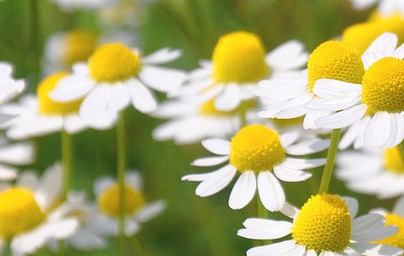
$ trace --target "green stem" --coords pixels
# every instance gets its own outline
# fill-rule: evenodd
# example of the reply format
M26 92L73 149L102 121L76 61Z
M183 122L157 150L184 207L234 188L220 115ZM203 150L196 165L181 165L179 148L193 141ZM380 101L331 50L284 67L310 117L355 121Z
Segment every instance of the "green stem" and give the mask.
M70 189L72 172L72 136L69 134L64 130L62 130L61 135L62 158L63 180L62 194L61 197L63 201L65 201L67 196L68 190Z
M404 141L403 141L398 145L400 150L400 151L403 162L404 162Z
M125 204L125 182L126 160L126 145L125 119L123 111L119 113L118 121L116 129L117 143L117 172L119 188L119 229L120 245L121 255L124 255L125 235L125 211L126 213Z
M11 240L10 242L9 240L5 242L4 249L4 256L10 256L12 255L11 248Z
M327 193L330 182L332 176L335 159L338 149L338 144L340 136L340 130L335 128L332 132L330 146L328 150L326 163L323 172L320 186L318 194Z
M246 114L247 116L247 108L245 107L243 103L240 104L239 115L240 125L240 129L247 125Z
M132 248L135 253L135 255L140 256L149 256L149 254L145 252L144 248L143 247L139 241L136 235L132 236L132 241L130 243L131 248Z
M39 82L40 74L40 58L41 54L40 43L40 35L39 12L39 0L31 0L30 9L31 14L30 29L30 41L29 53L31 53L32 59L31 67L34 72L33 79L33 84L37 84Z
M65 241L62 240L58 241L58 245L57 254L59 256L64 256L64 242Z
M260 199L258 194L256 195L257 207L257 214L259 218L263 219L267 219L268 217L268 212L267 210L262 203ZM263 245L269 244L272 242L269 240L262 240L261 243Z

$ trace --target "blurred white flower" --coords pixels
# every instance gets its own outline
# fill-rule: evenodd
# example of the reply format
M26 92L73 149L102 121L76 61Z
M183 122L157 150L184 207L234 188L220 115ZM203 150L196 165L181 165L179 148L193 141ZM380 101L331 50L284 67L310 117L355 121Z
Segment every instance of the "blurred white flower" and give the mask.
M89 10L97 9L103 7L107 6L114 3L118 2L120 0L49 0L59 6L62 10L70 12L70 11L74 11L82 9Z
M378 5L377 8L378 12L383 15L389 15L396 12L401 12L399 13L404 14L404 2L401 0L349 0L351 1L354 8L360 10L368 8L376 4Z
M34 151L33 146L30 142L11 143L7 141L5 137L0 137L0 180L2 181L15 179L17 176L17 168L11 166L16 166L27 165L33 163L34 159Z

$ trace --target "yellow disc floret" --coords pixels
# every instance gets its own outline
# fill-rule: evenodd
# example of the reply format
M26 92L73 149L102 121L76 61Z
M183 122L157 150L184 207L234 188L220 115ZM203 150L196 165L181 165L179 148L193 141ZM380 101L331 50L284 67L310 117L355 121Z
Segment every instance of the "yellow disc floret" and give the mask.
M212 60L213 58L213 65L214 69L213 73L214 79L218 82L229 83L233 82L238 83L246 83L259 81L269 74L269 68L265 60L265 49L259 37L251 33L240 31L237 32L229 33L219 38L219 40L214 50Z
M15 236L31 229L41 223L44 219L45 215L36 201L32 192L26 189L18 187L13 187L7 189L0 193L0 236L4 239L10 239Z
M390 171L397 173L404 173L404 160L401 155L401 151L399 147L400 146L395 146L384 151L384 164L387 170Z
M140 59L138 55L130 49L124 45L119 43L111 43L99 47L90 58L88 65L89 67L90 75L95 81L100 82L114 82L126 80L133 76L137 75L141 67Z
M230 163L237 168L240 172L247 171L252 171L257 172L271 170L276 165L283 161L285 157L285 151L280 141L280 138L277 132L265 126L257 124L253 124L243 128L232 138L231 142Z
M214 105L215 100L214 98L202 104L199 108L199 110L202 115L211 116L234 116L239 114L242 109L244 110L248 110L256 107L257 103L255 99L244 101L236 108L230 111L225 111L217 110Z
M364 74L362 86L362 101L367 105L369 115L379 111L396 112L404 111L404 61L400 59L392 57L386 57L388 58L383 58L373 64Z
M308 249L312 249L319 253L323 251L339 252L343 252L346 247L350 245L351 229L351 221L350 214L346 202L336 195L322 194L320 195L312 196L304 205L295 220L292 229L292 236L300 245L304 245Z
M119 198L120 188L119 184L115 184L104 191L100 196L98 200L99 205L101 210L106 214L113 217L119 217L120 202ZM142 193L127 185L125 187L125 215L132 215L144 205L145 199Z
M391 32L397 35L399 39L400 45L404 39L404 20L401 16L396 14L388 17L380 16L374 16L370 21L353 25L345 29L343 33L343 41L352 45L356 47L360 54L363 54L372 42L380 35L385 32Z
M400 216L393 214L386 214L385 219L386 220L385 224L386 226L393 225L397 227L398 228L398 232L392 236L379 241L375 242L377 244L381 244L398 247L399 248L404 249L404 218Z
M49 97L49 92L53 90L56 86L59 80L63 78L69 74L61 72L57 73L51 75L46 78L39 84L37 89L38 107L38 111L43 114L48 115L65 115L73 113L77 113L81 105L82 99L62 103L54 101Z
M89 31L83 30L73 30L66 33L64 40L65 50L64 63L69 66L76 62L82 61L86 61L94 51L96 46L97 38L97 34Z
M354 47L339 41L327 41L316 48L311 54L308 61L308 87L311 91L317 79L331 79L354 83L361 83L364 72L364 65L358 52Z

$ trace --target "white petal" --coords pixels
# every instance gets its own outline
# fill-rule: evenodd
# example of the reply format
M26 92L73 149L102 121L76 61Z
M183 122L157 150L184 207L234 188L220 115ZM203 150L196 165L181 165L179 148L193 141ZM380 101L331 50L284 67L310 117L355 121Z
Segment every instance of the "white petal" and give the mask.
M404 196L401 196L397 201L394 207L392 212L401 216L404 216Z
M57 163L49 167L48 167L42 175L39 181L37 190L35 192L35 197L42 210L47 210L54 205L55 201L59 196L62 188L62 169L61 164Z
M329 146L330 141L328 138L327 140L315 139L316 140L312 140L303 142L290 146L286 147L286 150L288 154L293 155L299 155L297 156L316 153L324 150L328 148Z
M305 92L307 85L307 79L303 78L273 78L269 80L266 80L259 82L259 86L253 90L253 94L259 97L267 98L269 100L277 100L281 99L284 100L288 100L296 97L300 95Z
M316 254L315 250L308 250L307 249L306 254L305 256L317 256L317 252Z
M343 99L352 98L356 98L360 96L363 87L359 84L350 83L337 80L327 79L318 79L315 83L313 90L314 93L321 98L331 100Z
M358 148L357 146L363 145L363 142L364 132L371 118L369 116L365 116L365 117L358 121L353 124L349 127L348 128L341 138L338 146L340 150L346 149L347 148L353 144L354 144L354 148Z
M94 183L94 194L96 195L97 199L105 190L109 188L115 184L115 180L111 177L101 177L103 178L98 178Z
M17 169L12 167L0 164L0 181L5 181L15 179L17 176Z
M240 103L241 99L240 95L240 91L237 85L229 85L224 88L224 89L223 93L217 97L214 103L215 108L222 111L230 111L236 108Z
M165 202L161 200L155 202L149 203L140 209L136 214L135 220L140 222L142 223L147 222L152 219L159 215L163 210L167 207Z
M385 222L384 217L378 214L369 214L357 218L353 220L352 225L352 231L351 240L359 242L371 242L378 241L393 235L397 232L397 227L393 226L385 226L384 224Z
M229 159L229 156L222 156L220 157L206 157L197 159L192 162L191 165L196 166L202 167L209 166L213 166L221 164L225 162Z
M289 218L295 219L297 216L299 212L299 209L290 204L286 202L280 211L280 212L286 216L291 217Z
M182 54L181 50L175 49L177 50L172 50L168 48L163 48L147 56L143 57L142 58L142 63L147 64L161 64L165 63L170 62L179 58Z
M331 112L327 111L328 112L318 111L308 111L305 116L304 119L303 124L303 128L307 130L310 129L316 129L320 128L315 124L316 120L322 117L327 116L331 114Z
M396 247L389 246L377 244L370 244L359 243L355 244L350 245L354 250L362 255L368 255L387 256L391 256L395 255L397 256L402 255L403 250Z
M326 160L327 159L303 159L287 157L282 164L284 166L291 169L299 169L297 170L304 169L309 169L321 166L325 164Z
M365 55L369 53L382 53L386 56L391 55L394 51L396 48L398 41L398 36L394 34L389 32L385 32L376 38L369 46L366 50L363 55ZM365 69L366 69L371 65L374 63L370 63L366 62L366 59L363 59L365 65Z
M363 105L358 105L342 111L332 114L328 116L319 118L315 122L320 128L329 129L334 129L343 128L351 125L362 118L365 114L366 113L367 107Z
M244 171L237 180L231 192L229 199L229 207L234 210L243 208L251 201L255 194L257 185L256 178L254 172L250 171Z
M226 140L220 139L206 139L208 140L203 140L202 143L203 147L213 154L222 155L229 155L230 153L230 142Z
M52 100L63 102L67 102L79 99L83 97L94 87L95 83L88 77L80 75L74 75L74 74L61 79L57 84L57 85L53 91L49 92L49 95Z
M107 107L107 109L111 111L112 112L118 112L122 110L128 106L130 101L128 86L128 85L120 83L119 83L112 85L109 92L109 99ZM134 81L132 80L131 80L126 83L131 83Z
M266 60L269 66L273 69L278 71L281 70L291 70L295 69L300 68L307 63L308 55L304 50L304 45L300 42L296 40L291 40L279 46L273 50L266 56Z
M245 229L239 229L237 235L243 237L250 239L261 240L269 240L281 238L291 233L291 230L293 226L292 222L283 221L279 221L264 219L250 218L243 222Z
M267 111L265 110L258 113L258 116L262 118L272 118L287 119L296 118L305 115L307 112L307 108L306 110L304 106L300 106L293 109L278 110L274 111L273 110Z
M86 98L83 101L80 107L79 114L84 118L91 118L100 114L107 110L107 106L109 101L109 97L111 89L110 86L103 85L99 85L95 87L94 88L94 89L90 91Z
M358 202L355 198L349 197L343 197L344 201L346 202L350 213L351 219L355 218L356 214L357 215L359 204L358 206Z
M280 256L285 255L289 252L291 251L298 246L294 240L289 240L285 241L268 245L256 247L252 248L247 251L247 256L269 256L267 255L276 256Z
M139 111L143 113L146 113L154 111L157 107L157 102L154 96L143 84L138 81L137 80L134 84L128 87L133 106Z
M392 127L391 121L389 117L389 113L382 111L384 112L377 112L371 119L365 131L364 138L365 145L371 147L377 147L381 148L385 145L389 138Z
M285 195L281 186L278 180L268 171L258 173L258 190L261 201L265 208L270 211L278 211L284 206L285 202Z
M358 104L360 101L359 97L357 98L350 98L344 99L330 100L318 99L313 101L306 105L306 109L307 108L314 111L322 110L320 111L336 111L343 110Z
M290 169L284 166L280 165L274 167L274 173L276 176L278 178L283 181L288 182L296 182L303 181L309 179L312 175L309 173L299 170L294 169Z
M148 66L143 67L139 75L140 80L145 83L148 87L161 92L168 92L173 91L178 89L185 79L185 72L176 69Z
M38 185L38 177L36 173L29 171L25 171L20 174L16 183L16 185L22 187L27 188L33 191L35 191Z
M287 147L292 144L299 138L300 132L298 131L287 131L289 132L285 132L281 134L280 135L280 140L283 147Z

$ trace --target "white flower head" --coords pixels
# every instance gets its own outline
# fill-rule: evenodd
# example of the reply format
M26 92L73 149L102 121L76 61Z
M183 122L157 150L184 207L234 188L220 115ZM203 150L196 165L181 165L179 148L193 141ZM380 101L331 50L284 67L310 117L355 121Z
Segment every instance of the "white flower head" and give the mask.
M404 14L404 5L403 1L399 0L349 0L351 1L354 8L360 10L368 8L376 4L379 5L377 9L379 13L386 16L391 14L397 12Z
M166 207L165 201L160 200L149 203L148 204L142 190L142 181L140 176L137 172L131 171L127 171L125 179L126 184L125 191L125 231L126 235L132 235L138 233L141 227L141 224L149 221L159 215ZM96 225L101 230L103 234L110 236L118 236L118 221L120 205L119 202L119 191L120 187L114 179L110 177L103 177L96 180L94 184L94 190L98 203L99 213Z
M346 147L350 143L356 143L358 147L362 145L370 147L386 148L390 148L399 144L404 139L404 105L403 101L404 89L404 44L396 49L398 40L394 34L390 33L385 33L376 39L368 48L362 58L366 70L362 80L358 83L352 83L335 80L325 79L317 80L313 90L321 99L307 106L307 108L328 110L328 114L318 118L314 121L320 128L331 129L350 127L344 136L346 141L342 147Z
M33 172L24 172L19 176L15 185L3 187L0 193L0 236L2 240L9 240L13 255L20 255L31 254L46 244L51 239L65 239L74 233L79 224L76 218L57 216L57 213L62 205L56 208L60 195L62 186L62 172L60 164L57 164L48 168L39 180Z
M63 130L71 134L79 132L87 128L104 129L108 129L114 125L117 117L116 113L108 112L85 119L79 116L78 112L83 100L79 99L66 102L56 102L49 98L49 92L55 88L68 74L61 72L52 74L47 77L39 84L36 97L32 95L28 95L24 97L17 103L13 103L7 104L0 108L0 112L5 114L15 116L2 125L3 128L7 128L7 137L14 139L24 139L48 134Z
M177 88L183 80L185 75L183 71L176 69L159 67L158 65L169 62L176 59L182 54L177 50L162 49L151 55L142 58L139 53L120 43L110 43L98 47L86 64L80 63L73 66L73 74L63 79L50 94L51 99L60 102L72 101L84 98L81 106L79 112L83 118L88 119L107 113L116 113L124 109L131 103L140 112L147 113L155 110L157 105L156 100L149 88L162 92L167 92Z
M327 148L330 140L322 140L318 139L295 143L299 136L297 132L284 133L280 135L275 131L263 125L253 124L243 128L229 141L221 139L210 139L202 141L202 145L209 151L219 156L202 158L195 160L192 165L201 167L214 166L224 163L226 165L213 172L202 174L185 175L181 180L200 182L196 190L197 195L203 197L212 195L222 190L231 182L239 171L240 175L233 188L229 200L229 206L233 209L240 209L246 206L253 198L257 190L261 201L268 211L278 211L285 205L285 195L279 180L287 182L297 182L306 180L311 177L311 174L302 170L325 165L325 159L316 159L298 158L302 156L318 152Z
M236 108L244 101L250 100L256 97L250 91L257 86L260 80L280 75L291 75L307 62L307 54L304 50L304 46L299 42L294 40L286 42L267 54L260 38L254 34L242 31L236 31L220 37L215 47L212 58L212 62L206 61L201 63L201 68L194 70L187 78L187 80L179 90L168 95L175 96L179 96L189 100L202 99L209 100L215 97L214 104L215 108L221 111L230 111Z
M271 240L281 238L290 235L292 239L280 242L275 242L269 245L261 246L253 248L247 251L247 256L276 255L311 256L345 256L352 255L381 256L396 256L401 255L403 251L399 248L373 243L397 233L397 227L384 225L385 221L384 216L377 214L372 214L356 217L358 209L358 202L353 198L342 198L339 196L327 194L322 194L311 197L300 210L288 204L282 209L283 213L293 219L293 222L264 219L247 219L243 224L245 228L238 231L238 235L249 239L266 240Z

